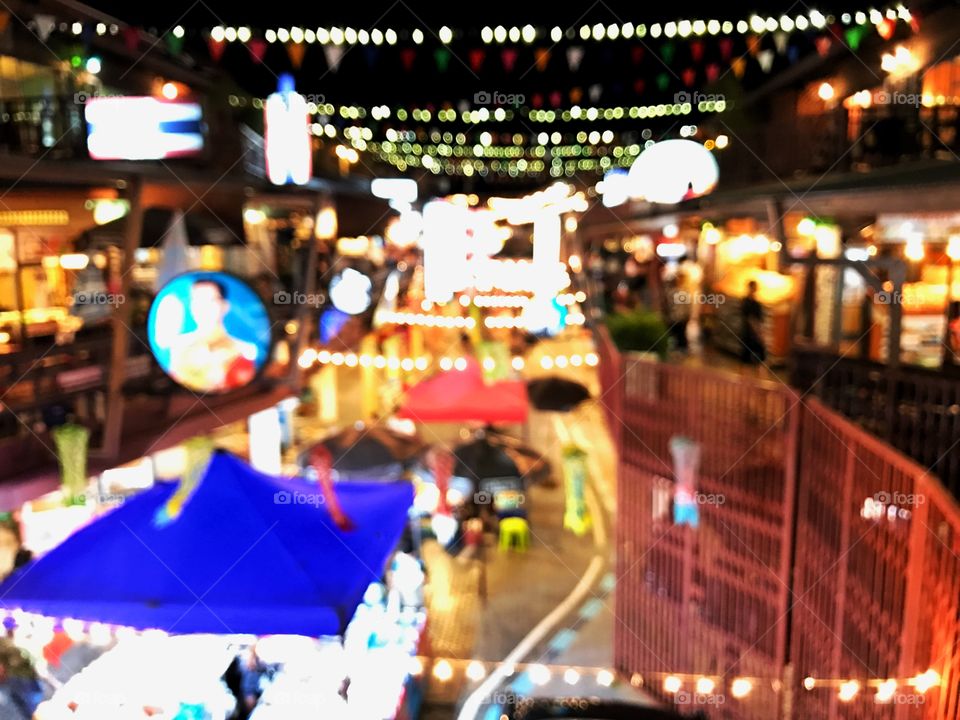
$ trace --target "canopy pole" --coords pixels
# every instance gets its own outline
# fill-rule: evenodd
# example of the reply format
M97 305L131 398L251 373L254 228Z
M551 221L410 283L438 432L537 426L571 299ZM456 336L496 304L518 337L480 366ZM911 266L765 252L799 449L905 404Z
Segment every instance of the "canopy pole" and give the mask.
M118 293L119 301L115 304L112 317L112 336L111 355L108 382L106 417L101 450L99 454L107 458L114 458L119 454L124 406L123 387L126 374L126 364L129 348L129 339L132 332L130 326L133 304L125 301L130 292L136 250L140 247L143 221L142 190L142 180L138 175L127 179L126 194L130 207L125 226L119 284L114 290Z

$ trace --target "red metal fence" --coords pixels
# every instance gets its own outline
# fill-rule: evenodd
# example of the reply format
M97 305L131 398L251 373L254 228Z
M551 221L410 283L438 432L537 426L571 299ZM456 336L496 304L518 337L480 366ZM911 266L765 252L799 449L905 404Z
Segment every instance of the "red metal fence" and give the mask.
M625 676L644 675L645 689L663 699L690 703L688 710L730 720L886 719L954 720L960 716L960 510L938 480L891 448L816 401L803 400L786 385L620 356L601 332L599 343L603 398L620 453L616 665ZM696 525L675 522L671 509L675 487L669 440L679 434L701 442ZM932 668L939 674L939 685L922 693L901 681ZM722 678L711 697L696 698L691 678L701 675ZM876 685L884 678L901 678L900 686L889 703L876 703ZM859 679L863 687L850 702L840 701L837 684L840 679ZM737 700L729 690L733 677L758 678L751 693ZM685 691L674 695L663 690L662 677L667 672L681 675ZM809 691L803 684L806 677L820 679Z

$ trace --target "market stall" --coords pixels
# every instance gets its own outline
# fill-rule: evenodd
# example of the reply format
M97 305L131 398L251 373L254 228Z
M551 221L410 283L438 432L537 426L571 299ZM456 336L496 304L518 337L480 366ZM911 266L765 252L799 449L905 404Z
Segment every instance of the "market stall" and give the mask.
M791 302L794 296L795 282L792 277L775 272L745 267L730 269L725 276L713 286L715 293L724 300L716 305L712 338L715 343L724 350L740 355L743 350L740 334L742 330L741 303L746 296L748 283L752 280L758 283L757 298L763 310L763 339L767 354L767 363L778 364L785 361L790 347L790 324Z

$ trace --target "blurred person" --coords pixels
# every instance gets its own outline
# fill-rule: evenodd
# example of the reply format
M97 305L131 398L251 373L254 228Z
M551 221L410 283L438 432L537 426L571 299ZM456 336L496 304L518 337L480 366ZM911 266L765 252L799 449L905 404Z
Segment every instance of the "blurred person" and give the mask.
M217 280L204 278L194 282L190 290L189 311L196 324L196 330L181 335L174 340L170 351L169 373L181 384L196 391L213 392L232 389L246 384L252 380L256 373L257 346L232 336L227 332L224 321L230 307L225 286Z
M758 284L755 280L750 280L747 285L747 294L741 302L741 334L740 338L742 346L741 357L744 363L753 366L762 366L766 359L766 350L763 340L763 309L757 298Z

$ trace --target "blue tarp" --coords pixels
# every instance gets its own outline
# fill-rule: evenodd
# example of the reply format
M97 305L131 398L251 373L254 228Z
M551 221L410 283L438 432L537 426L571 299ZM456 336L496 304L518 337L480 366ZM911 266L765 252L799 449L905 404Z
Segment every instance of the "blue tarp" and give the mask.
M370 582L378 580L403 531L414 494L409 483L343 483L336 486L339 503L356 528L341 532L325 510L319 487L301 480L273 477L258 472L231 455L218 451L179 516L166 524L156 522L159 512L176 489L176 484L158 484L71 536L61 545L14 574L0 586L0 608L23 610L61 618L68 617L147 629L158 628L171 633L212 633L332 635L340 633L352 616Z

